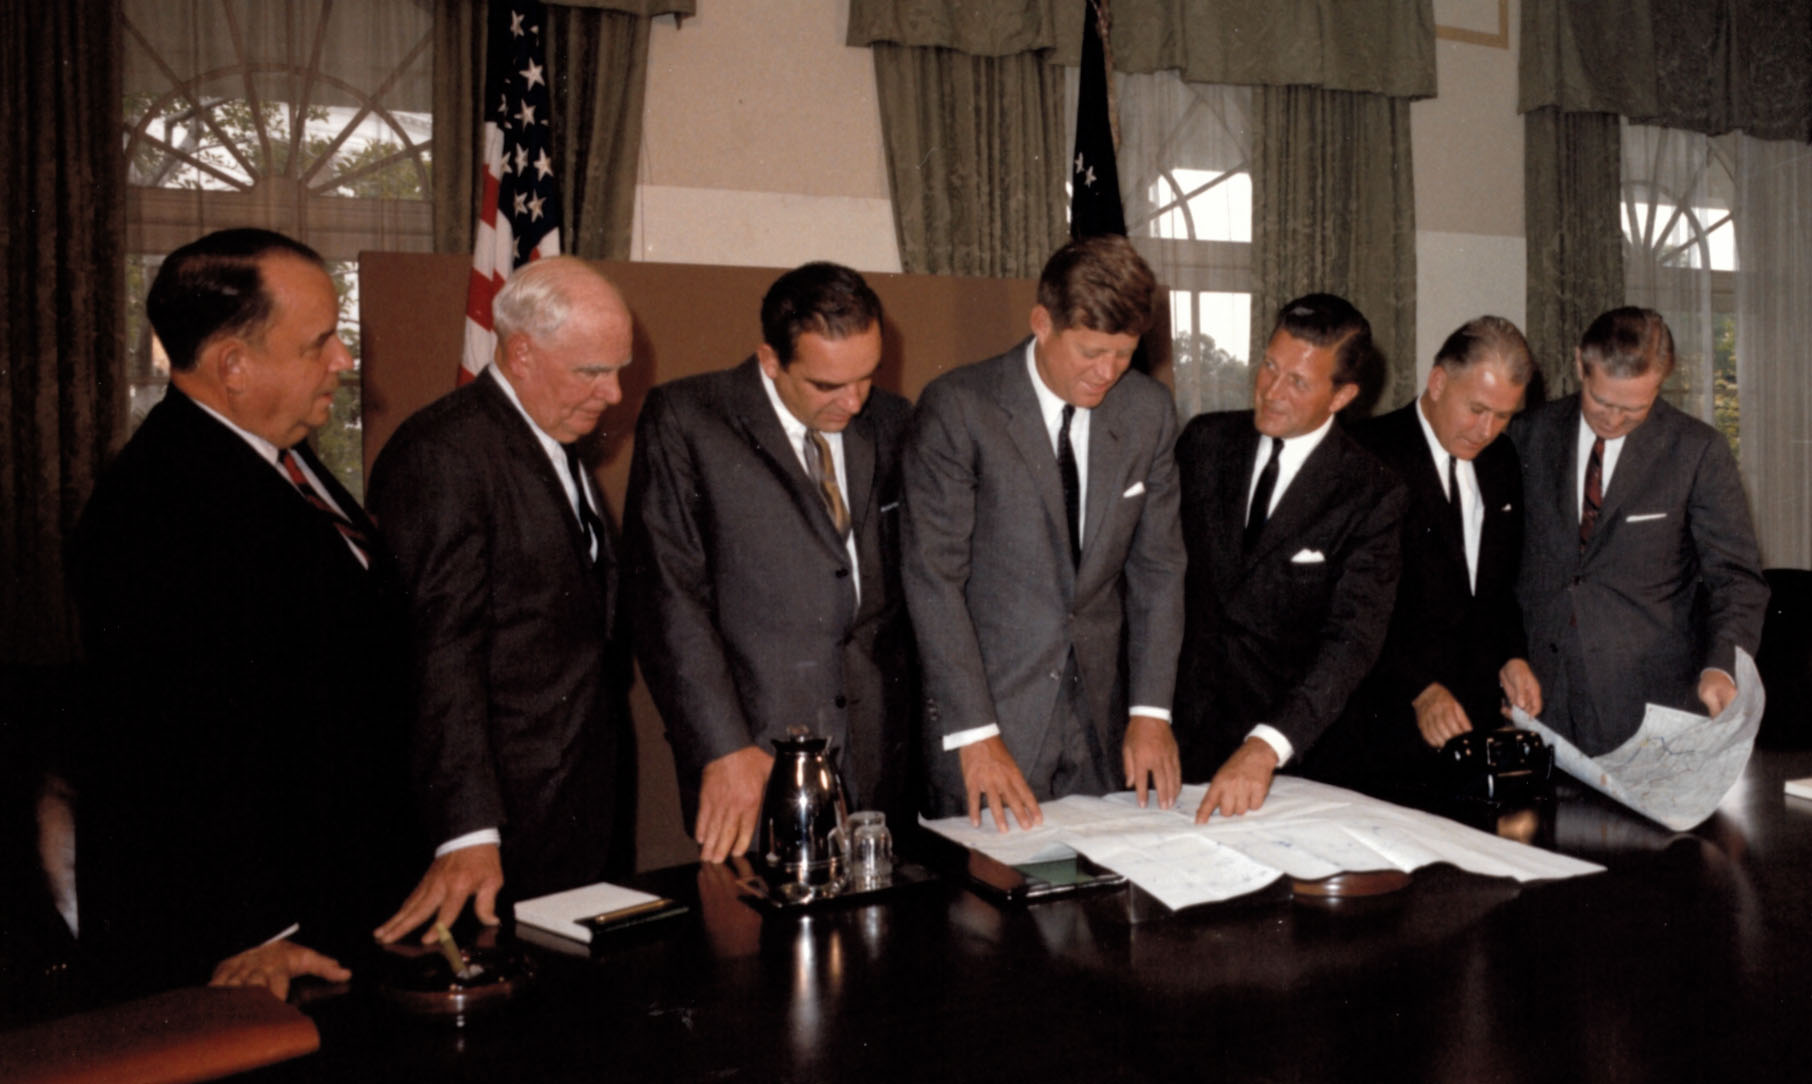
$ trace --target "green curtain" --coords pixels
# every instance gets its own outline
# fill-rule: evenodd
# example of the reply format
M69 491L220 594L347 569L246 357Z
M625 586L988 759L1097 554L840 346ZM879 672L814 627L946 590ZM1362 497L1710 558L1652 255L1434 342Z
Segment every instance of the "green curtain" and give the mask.
M872 47L902 269L908 272L1005 277L1036 277L1049 253L1066 241L1063 186L1069 150L1063 144L1061 71L1032 52L997 57L969 55L949 49L877 44Z
M75 659L79 640L66 586L65 545L102 465L124 435L127 409L123 354L124 226L125 182L119 130L123 59L118 0L72 0L68 3L3 5L0 116L6 151L0 155L0 192L6 193L0 234L0 448L0 664L48 664Z
M1618 117L1609 113L1569 112L1543 107L1525 115L1525 213L1527 248L1525 333L1542 375L1547 398L1569 393L1578 386L1572 363L1573 351L1590 322L1600 313L1624 303L1623 241L1620 224L1620 180L1621 142Z
M1632 121L1717 135L1737 129L1759 138L1812 141L1812 5L1803 0L1596 0L1592 4L1561 0L1524 0L1521 20L1520 111L1554 107L1569 113L1594 112L1619 114Z
M547 54L553 106L554 138L564 210L563 251L589 258L626 259L629 249L644 101L649 23L657 15L693 15L696 0L548 0ZM436 251L470 253L476 208L486 40L486 0L437 0L434 36L435 93L433 130L434 168L432 177Z
M1133 74L1177 69L1185 81L1237 85L1309 85L1411 98L1433 97L1436 89L1432 0L1112 0L1112 45L1116 70ZM851 0L848 44L860 46L882 41L900 45L947 48L978 57L1050 50L1049 59L1071 67L1079 62L1081 29L1079 0Z
M550 8L549 78L554 100L554 146L565 216L564 251L590 259L625 259L629 256L645 91L650 19L646 16L573 7Z
M1416 395L1415 316L1416 279L1414 197L1408 101L1398 98L1304 87L1261 87L1254 91L1257 139L1253 159L1253 241L1255 276L1252 306L1253 358L1260 357L1279 308L1294 297L1313 291L1329 291L1350 299L1367 317L1387 364L1380 383L1364 390L1356 412L1397 406Z

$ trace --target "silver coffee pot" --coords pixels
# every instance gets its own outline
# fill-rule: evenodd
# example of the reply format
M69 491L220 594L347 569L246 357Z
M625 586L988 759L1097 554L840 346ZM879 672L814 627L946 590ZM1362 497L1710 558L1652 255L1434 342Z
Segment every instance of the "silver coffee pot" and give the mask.
M845 881L845 823L847 812L844 791L827 750L828 739L816 735L808 727L795 725L785 738L772 740L777 752L765 791L762 818L763 851L768 879L777 888L788 884L833 894Z

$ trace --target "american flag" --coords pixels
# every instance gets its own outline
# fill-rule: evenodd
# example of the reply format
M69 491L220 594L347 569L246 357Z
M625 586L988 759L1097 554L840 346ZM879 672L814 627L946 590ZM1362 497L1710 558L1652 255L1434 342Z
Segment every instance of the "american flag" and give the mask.
M490 362L494 348L492 299L514 269L534 258L559 254L560 205L553 170L549 89L546 77L543 5L537 0L492 2L488 34L485 100L489 109L483 129L483 177L468 298L465 344L459 383L470 381Z

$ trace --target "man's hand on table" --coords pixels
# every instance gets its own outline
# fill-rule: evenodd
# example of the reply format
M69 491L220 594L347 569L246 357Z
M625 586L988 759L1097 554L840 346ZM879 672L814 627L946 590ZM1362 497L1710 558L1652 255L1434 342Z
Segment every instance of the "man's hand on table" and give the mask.
M1438 682L1431 682L1412 702L1418 729L1424 741L1438 750L1450 739L1474 729L1464 709L1446 687Z
M218 963L208 985L222 987L262 986L280 999L287 999L291 979L305 975L318 977L334 982L342 982L351 978L351 972L335 960L307 947L285 940L277 940L232 956Z
M1129 720L1123 743L1123 764L1127 786L1135 789L1140 807L1147 806L1148 780L1157 797L1159 808L1169 809L1174 803L1181 788L1181 775L1178 747L1169 723L1153 716L1132 715Z
M968 817L971 824L979 827L982 803L985 798L1000 833L1008 832L1008 823L1004 814L1009 809L1022 829L1042 824L1042 812L1014 759L998 735L960 747L958 753L967 800Z
M393 943L432 917L439 923L451 927L470 898L477 918L486 926L496 926L495 899L504 882L498 844L480 843L454 850L437 857L396 913L374 932L374 938L385 944ZM422 944L432 944L437 938L431 924L421 937Z
M698 812L694 836L701 849L701 860L720 864L728 855L745 853L753 841L758 827L765 788L774 757L751 745L708 762L702 773Z
M1256 737L1249 737L1227 760L1215 774L1195 816L1196 824L1205 824L1217 809L1225 816L1237 816L1261 808L1279 760L1271 745Z

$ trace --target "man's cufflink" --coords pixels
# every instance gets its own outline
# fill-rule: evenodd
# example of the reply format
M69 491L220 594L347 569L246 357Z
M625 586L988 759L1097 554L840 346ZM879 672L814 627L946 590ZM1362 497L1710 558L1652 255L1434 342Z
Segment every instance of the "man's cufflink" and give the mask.
M1325 555L1319 550L1305 548L1294 555L1291 559L1292 564L1312 564L1325 562Z

